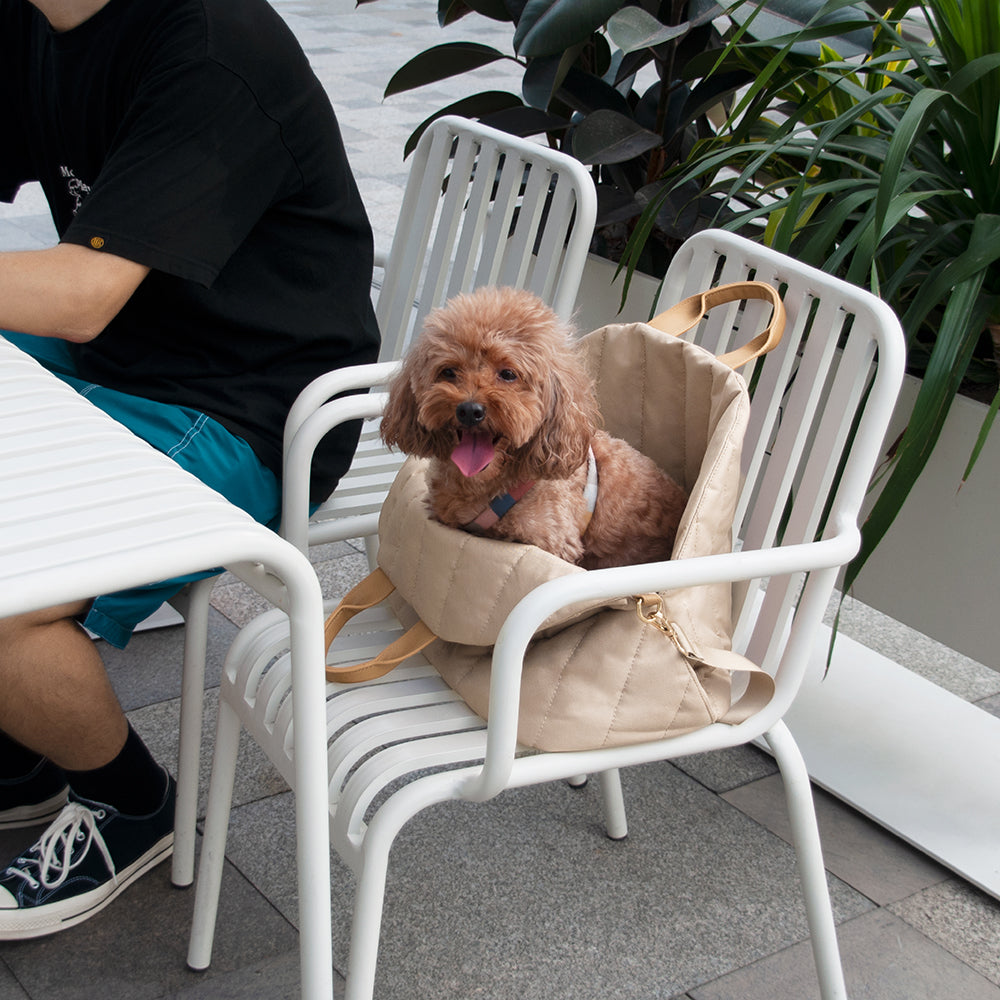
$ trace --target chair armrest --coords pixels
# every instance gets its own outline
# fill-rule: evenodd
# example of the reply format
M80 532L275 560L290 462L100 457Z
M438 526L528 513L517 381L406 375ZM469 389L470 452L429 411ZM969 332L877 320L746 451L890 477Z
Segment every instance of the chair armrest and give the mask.
M305 420L329 400L344 393L376 388L386 385L400 367L400 362L383 362L337 369L319 376L303 388L290 409L285 423L283 449L286 454L294 438Z
M388 400L387 393L370 393L361 395L349 395L323 403L302 419L296 431L286 443L283 459L282 498L282 519L280 534L303 552L308 552L309 490L310 470L315 449L324 436L336 426L351 420L374 418L381 414ZM387 366L373 365L368 369L382 369Z
M469 778L462 796L484 801L507 787L517 745L517 730L521 675L526 648L539 627L553 613L574 603L616 599L642 593L673 590L716 583L728 583L828 569L832 574L854 556L860 544L860 533L854 521L848 519L831 527L828 537L820 541L656 563L633 565L574 574L545 582L530 592L514 607L500 631L494 650L491 678L486 757L481 771Z

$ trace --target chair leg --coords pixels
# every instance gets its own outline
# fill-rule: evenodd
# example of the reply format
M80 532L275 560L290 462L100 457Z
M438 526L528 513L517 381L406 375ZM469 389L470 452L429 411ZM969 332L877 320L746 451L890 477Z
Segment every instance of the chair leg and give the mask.
M345 1000L372 1000L383 910L388 860L388 854L379 850L371 851L366 843L366 851L358 879L352 924L348 977L346 981Z
M377 560L379 544L378 534L365 536L364 541L365 549L370 569L373 570L377 568Z
M451 798L449 794L441 794L442 785L448 782L447 776L439 774L416 780L395 793L371 818L365 835L356 891L352 925L348 975L346 983L345 1000L372 1000L384 903L384 898L390 852L396 837L406 822L427 806Z
M614 768L600 773L598 777L605 823L606 834L610 839L617 840L624 839L628 833L628 828L619 770Z
M179 732L174 848L172 860L172 883L178 887L187 887L193 883L202 724L210 594L217 578L211 577L196 582L189 587L185 619L186 623Z
M238 715L226 702L220 702L218 724L205 828L200 861L187 963L192 970L204 970L210 965L225 856L225 851L237 761L241 727Z
M765 737L777 761L783 780L806 906L807 918L822 1000L847 1000L847 996L812 795L809 777L799 749L784 723L779 722Z

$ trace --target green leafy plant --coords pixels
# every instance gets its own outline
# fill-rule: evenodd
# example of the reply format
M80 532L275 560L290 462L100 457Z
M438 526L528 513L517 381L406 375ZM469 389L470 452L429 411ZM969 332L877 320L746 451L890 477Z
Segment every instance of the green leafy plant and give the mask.
M636 229L624 260L627 269L641 264L643 243L671 194L696 188L700 212L713 203L712 220L873 290L894 307L906 331L912 367L923 378L912 416L883 473L880 492L864 526L862 549L847 571L844 588L848 589L898 513L936 444L949 409L963 382L985 383L993 398L965 474L969 475L1000 405L989 325L1000 322L1000 6L993 0L902 0L884 14L861 7L875 31L871 49L861 58L847 57L814 25L763 43L738 32L705 70L708 77L748 69L754 76L719 132L700 141L685 160L668 168L663 179L663 205L653 200ZM857 28L857 6L831 2L823 10L840 18L840 31ZM815 41L824 36L815 55L802 51L803 41Z
M443 27L473 12L512 25L512 54L476 42L448 42L417 54L395 73L385 90L387 97L502 61L511 61L523 69L521 94L494 90L473 93L434 113L414 131L405 149L408 154L429 122L445 113L463 114L523 136L544 134L550 143L592 166L599 206L594 251L617 260L637 218L653 197L659 200L657 223L641 250L643 270L662 274L676 245L702 225L696 184L676 187L664 194L661 177L673 166L683 163L696 142L715 134L713 122L726 118L722 106L753 78L748 67L734 64L704 79L690 69L705 52L721 53L727 32L738 31L758 40L784 34L813 20L824 0L769 0L761 17L749 18L752 5L721 3L716 0L438 0L438 18ZM842 39L845 51L861 53L854 40Z

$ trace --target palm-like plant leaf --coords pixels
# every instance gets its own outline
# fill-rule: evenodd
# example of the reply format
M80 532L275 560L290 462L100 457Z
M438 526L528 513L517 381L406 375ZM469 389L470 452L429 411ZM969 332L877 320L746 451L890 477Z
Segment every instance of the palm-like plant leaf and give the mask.
M756 236L778 249L873 289L897 309L916 357L926 355L926 370L910 423L893 456L893 465L864 529L864 543L846 578L849 586L894 519L924 467L952 401L968 371L988 319L1000 320L1000 6L989 0L900 0L888 15L867 14L874 31L871 51L859 60L826 44L811 53L803 46L820 40L816 21L765 42L734 38L710 66L709 76L742 67L754 76L722 131L698 144L687 159L669 170L658 200L665 205L676 190L717 205L715 223ZM656 206L651 205L636 229L623 263L634 268ZM840 34L856 27L856 11L838 0L824 11L825 16L844 8L835 30ZM995 398L969 460L970 473L1000 405ZM923 13L936 42L930 46L906 16Z

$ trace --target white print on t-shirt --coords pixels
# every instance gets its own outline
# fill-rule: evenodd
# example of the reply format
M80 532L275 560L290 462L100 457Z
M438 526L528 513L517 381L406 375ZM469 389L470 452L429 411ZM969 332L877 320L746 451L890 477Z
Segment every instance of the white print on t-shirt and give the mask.
M60 175L67 180L67 192L74 201L73 215L75 215L79 209L85 197L91 191L91 187L76 177L72 169L65 166L60 166Z

